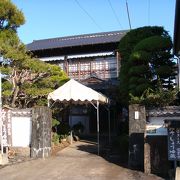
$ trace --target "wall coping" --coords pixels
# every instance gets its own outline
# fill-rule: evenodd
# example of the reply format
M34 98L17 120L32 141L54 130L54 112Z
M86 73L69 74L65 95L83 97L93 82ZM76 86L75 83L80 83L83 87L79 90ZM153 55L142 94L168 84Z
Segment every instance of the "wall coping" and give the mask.
M162 116L160 117L164 116L162 117L180 116L180 106L165 106L167 107L155 108L157 109L153 108L147 108L146 111L146 116L154 117L158 117Z

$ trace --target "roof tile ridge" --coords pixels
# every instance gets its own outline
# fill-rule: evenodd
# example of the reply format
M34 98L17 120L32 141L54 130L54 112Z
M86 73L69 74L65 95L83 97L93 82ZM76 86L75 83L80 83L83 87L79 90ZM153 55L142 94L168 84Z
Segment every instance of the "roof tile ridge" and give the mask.
M91 38L102 37L113 35L123 34L123 33L128 31L126 30L121 30L117 31L119 30L116 31L102 32L87 34L74 35L70 36L59 37L53 38L41 39L37 40L33 40L33 42L31 43L37 42L35 43L47 41L49 42L52 41L65 41L79 39Z

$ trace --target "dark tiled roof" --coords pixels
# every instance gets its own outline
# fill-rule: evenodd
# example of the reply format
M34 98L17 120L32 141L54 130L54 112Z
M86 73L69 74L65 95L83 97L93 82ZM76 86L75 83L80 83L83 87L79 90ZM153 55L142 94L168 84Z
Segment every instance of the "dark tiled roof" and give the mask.
M180 116L180 106L166 106L168 107L161 108L151 109L147 109L147 116L152 117L169 117Z
M73 36L62 37L49 39L36 40L29 44L27 44L27 49L31 51L36 51L46 49L60 48L69 47L86 45L101 44L111 43L115 43L119 42L122 37L128 32L126 31L114 31L110 32L106 32L100 33L88 34Z

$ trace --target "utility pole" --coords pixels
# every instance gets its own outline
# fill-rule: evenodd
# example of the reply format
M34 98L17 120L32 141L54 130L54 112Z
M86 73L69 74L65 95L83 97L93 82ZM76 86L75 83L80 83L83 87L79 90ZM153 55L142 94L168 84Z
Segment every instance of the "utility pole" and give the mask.
M126 1L126 5L128 17L129 25L131 31L131 24L129 12L128 4L127 0Z

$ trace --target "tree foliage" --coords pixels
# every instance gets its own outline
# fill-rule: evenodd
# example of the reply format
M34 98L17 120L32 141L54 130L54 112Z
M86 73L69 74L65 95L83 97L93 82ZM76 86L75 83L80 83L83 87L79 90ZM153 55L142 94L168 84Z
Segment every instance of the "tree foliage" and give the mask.
M20 11L8 0L1 0L0 3L0 39L0 68L1 72L4 76L2 85L3 93L3 104L7 104L12 107L30 107L37 104L44 105L47 101L47 94L52 91L53 91L55 87L61 85L67 81L67 76L58 66L54 65L47 64L33 57L26 49L23 43L22 44L17 35L16 31L19 26L24 23L24 17L21 11Z
M131 99L130 100L130 104L139 104L144 105L148 107L162 107L170 105L174 105L173 104L177 97L177 92L179 92L175 89L171 90L164 90L161 86L161 88L155 90L149 89L151 88L146 89L140 97L136 96L132 96L134 95L130 94Z
M127 105L129 101L132 96L137 97L141 97L142 94L149 88L156 92L158 85L158 80L162 86L165 91L166 90L173 89L175 76L175 64L173 61L171 52L172 46L172 42L170 37L168 33L161 27L142 27L128 32L126 36L120 41L119 46L119 51L121 54L122 62L120 76L120 97L123 101L123 103ZM128 95L131 94L131 97Z
M16 31L19 26L24 24L25 23L25 19L23 14L22 11L19 10L11 1L12 0L0 0L0 30L4 30L6 29Z

